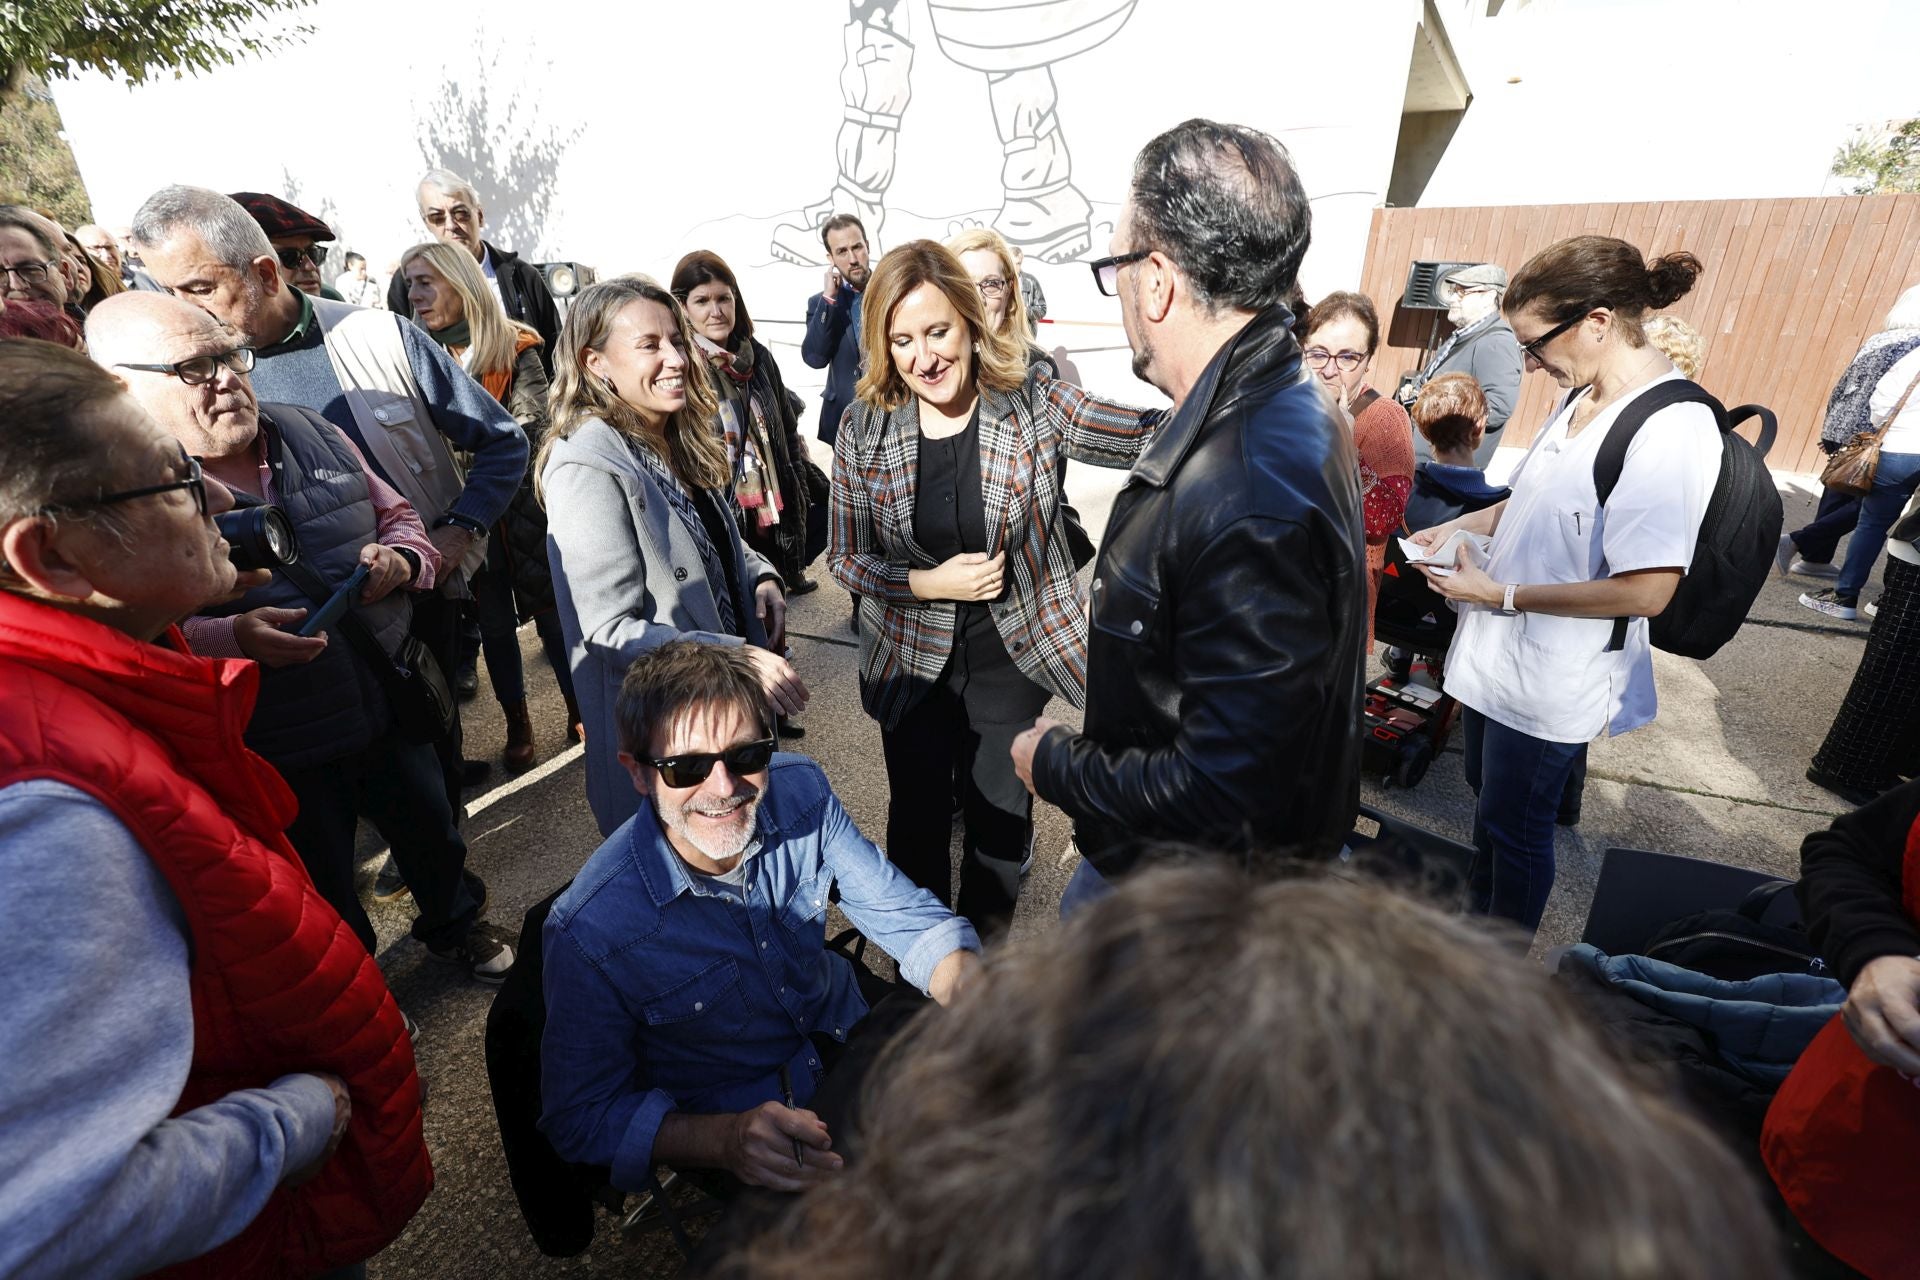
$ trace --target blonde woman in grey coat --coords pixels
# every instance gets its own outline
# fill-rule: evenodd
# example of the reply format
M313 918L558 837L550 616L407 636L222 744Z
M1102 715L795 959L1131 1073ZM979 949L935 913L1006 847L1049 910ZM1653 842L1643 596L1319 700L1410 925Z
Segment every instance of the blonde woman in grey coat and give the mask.
M624 674L635 657L675 638L747 647L777 715L802 712L809 692L784 657L785 590L773 565L743 543L733 517L725 447L710 423L718 405L702 361L689 354L688 323L672 295L644 276L624 276L592 285L571 305L556 351L550 400L552 428L535 467L549 519L548 555L586 736L588 800L603 835L612 835L638 808L633 782L622 762L614 707Z

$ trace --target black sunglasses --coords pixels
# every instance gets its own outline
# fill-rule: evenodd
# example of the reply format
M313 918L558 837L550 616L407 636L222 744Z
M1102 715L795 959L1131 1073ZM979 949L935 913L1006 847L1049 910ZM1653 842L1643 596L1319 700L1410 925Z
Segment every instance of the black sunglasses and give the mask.
M256 365L256 352L252 347L241 346L222 353L205 354L177 362L156 364L120 362L114 366L133 370L170 374L189 386L203 385L213 380L222 365L237 374L249 374Z
M1544 346L1582 322L1595 309L1610 306L1603 302L1591 304L1583 308L1578 315L1554 327L1530 342L1522 346L1523 357L1529 357L1538 363L1545 363L1539 353Z
M777 738L769 737L761 740L736 745L718 753L692 753L648 760L669 786L677 789L697 786L709 777L715 764L724 761L730 774L737 775L757 773L767 768L777 745Z
M304 258L310 261L317 268L323 265L328 255L328 249L321 246L315 246L278 248L275 252L282 266L290 270L297 269L299 262Z
M45 504L36 510L38 515L50 515L112 505L183 489L191 491L199 515L204 518L208 513L207 495L202 465L199 458L188 456L182 448L181 459L187 470L185 478L170 483L155 485L98 496L93 498L62 501Z
M1104 296L1117 296L1117 281L1120 268L1151 256L1151 250L1140 250L1098 259L1088 264L1093 274L1097 290Z

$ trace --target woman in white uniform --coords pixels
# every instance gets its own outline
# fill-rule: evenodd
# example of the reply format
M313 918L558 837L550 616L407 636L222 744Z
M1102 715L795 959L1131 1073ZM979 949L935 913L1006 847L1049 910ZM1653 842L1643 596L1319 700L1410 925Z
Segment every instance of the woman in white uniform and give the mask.
M1568 391L1512 476L1508 500L1413 536L1433 548L1461 529L1493 538L1484 565L1465 548L1451 576L1428 572L1435 589L1457 603L1462 619L1446 665L1445 689L1463 704L1467 780L1477 795L1470 908L1536 929L1553 883L1555 818L1570 771L1595 736L1625 732L1653 720L1656 708L1647 619L1664 611L1686 570L1718 474L1721 449L1714 413L1697 402L1657 410L1631 442L1619 481L1604 508L1597 499L1594 458L1624 406L1655 384L1681 377L1669 360L1645 340L1642 318L1687 294L1702 269L1693 254L1675 253L1648 264L1634 246L1606 236L1567 239L1533 257L1514 279L1503 306L1531 369L1543 370ZM1615 618L1630 618L1623 646L1612 645Z

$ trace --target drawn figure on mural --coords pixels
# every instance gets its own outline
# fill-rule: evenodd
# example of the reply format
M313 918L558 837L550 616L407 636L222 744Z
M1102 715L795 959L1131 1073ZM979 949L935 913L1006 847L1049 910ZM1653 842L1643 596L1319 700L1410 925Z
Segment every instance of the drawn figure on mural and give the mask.
M1073 260L1091 247L1090 204L1071 179L1071 158L1056 112L1057 93L1051 65L1102 45L1126 24L1138 0L1042 0L1009 6L1005 0L928 0L934 34L943 53L954 62L985 74L996 129L1003 147L1001 209L991 224L1013 245L1049 263ZM845 111L836 139L837 177L826 198L775 228L770 251L787 261L816 267L826 264L818 227L835 212L856 213L877 243L885 219L887 191L894 174L898 136L910 97L914 46L907 30L908 0L849 0L849 20L843 31L845 58L839 79Z

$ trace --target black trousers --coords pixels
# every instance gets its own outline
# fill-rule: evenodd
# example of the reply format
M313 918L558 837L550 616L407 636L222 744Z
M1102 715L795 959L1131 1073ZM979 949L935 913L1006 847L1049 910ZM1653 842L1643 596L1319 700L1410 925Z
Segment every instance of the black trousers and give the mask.
M1811 764L1810 779L1821 785L1838 785L1866 792L1877 792L1897 784L1902 776L1920 772L1920 567L1889 556L1884 573L1884 588L1861 660L1833 724Z
M460 942L477 918L478 905L465 877L466 849L445 799L440 770L432 747L403 741L391 732L358 753L312 767L281 771L299 802L299 813L286 832L323 898L338 911L372 954L376 952L376 935L354 888L355 839L359 818L366 817L387 841L419 911L411 933L431 948Z
M411 632L431 652L451 687L459 670L460 636L459 601L435 590L414 594ZM448 804L457 824L464 806L462 781L463 739L459 702L456 696L451 730L447 735L433 744L432 751L437 759Z
M1032 798L1013 770L1010 749L1013 739L1033 724L1052 694L1011 667L986 678L969 678L959 655L928 695L882 736L890 787L887 856L916 883L968 918L983 935L1002 932L1010 920L1032 841ZM950 847L956 777L959 781L965 841L957 905L953 897Z

